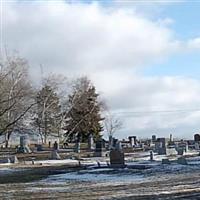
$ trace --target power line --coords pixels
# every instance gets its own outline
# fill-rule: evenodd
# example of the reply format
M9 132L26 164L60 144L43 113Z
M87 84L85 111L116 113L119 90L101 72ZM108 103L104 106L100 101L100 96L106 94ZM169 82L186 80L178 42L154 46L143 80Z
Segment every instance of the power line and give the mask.
M187 113L196 112L200 112L200 109L181 109L179 110L160 110L144 111L113 111L112 113L116 115L127 116L138 116L136 115L140 116L145 115L160 114L158 115L162 114L160 115L165 114L174 114Z

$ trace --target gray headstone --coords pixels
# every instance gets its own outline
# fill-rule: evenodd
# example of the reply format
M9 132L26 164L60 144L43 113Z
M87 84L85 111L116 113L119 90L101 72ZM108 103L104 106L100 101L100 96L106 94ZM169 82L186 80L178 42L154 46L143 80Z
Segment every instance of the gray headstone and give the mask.
M7 163L11 163L10 159L7 157L3 157L5 158L0 158L0 163L2 164Z
M51 154L51 159L56 160L60 160L61 158L57 151L52 151Z
M94 150L94 142L93 135L91 133L88 138L88 144L89 150Z
M78 141L76 141L75 145L75 149L73 150L77 153L80 153L80 142Z
M117 141L115 149L118 150L122 150L122 146L120 141Z
M43 146L40 144L38 144L37 147L37 151L43 151Z
M110 153L110 161L111 167L123 167L125 166L124 153L122 151L116 150L111 150Z
M29 145L29 141L28 136L20 136L20 146L17 150L18 153L31 153L31 151L28 145Z
M153 161L153 151L150 151L150 161Z
M199 143L197 142L195 142L195 150L199 150Z
M162 164L170 164L172 163L168 160L170 159L162 159Z
M181 157L177 159L177 163L183 165L187 165L188 164L186 159L183 157Z
M55 141L53 146L54 150L58 150L59 149L59 145L57 141Z
M9 158L11 163L15 164L19 163L18 158L15 156L10 156L10 158Z

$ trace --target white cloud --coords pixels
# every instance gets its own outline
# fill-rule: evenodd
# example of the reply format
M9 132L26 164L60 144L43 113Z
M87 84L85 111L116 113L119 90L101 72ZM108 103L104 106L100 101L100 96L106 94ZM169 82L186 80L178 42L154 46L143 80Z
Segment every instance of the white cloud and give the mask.
M169 25L173 22L170 18L154 20L138 13L136 11L121 7L113 9L101 7L97 3L87 4L67 4L60 0L57 4L51 2L41 3L7 3L4 14L4 44L10 49L15 49L19 50L20 54L28 59L32 67L32 73L37 78L41 63L44 67L44 71L48 72L50 71L64 74L67 76L88 74L94 82L101 93L107 100L113 110L128 111L132 111L173 110L198 107L200 100L200 82L182 77L145 77L136 73L138 69L147 65L159 62L166 58L170 55L181 50L185 47L195 49L199 44L199 39L192 40L187 42L182 42L176 39ZM161 133L166 133L173 129L179 130L183 134L187 134L189 129L191 131L199 129L197 121L199 114L189 113L183 114L180 118L180 113L172 115L144 114L133 119L130 116L126 116L125 129L126 135L134 133L140 133L148 135L157 130Z

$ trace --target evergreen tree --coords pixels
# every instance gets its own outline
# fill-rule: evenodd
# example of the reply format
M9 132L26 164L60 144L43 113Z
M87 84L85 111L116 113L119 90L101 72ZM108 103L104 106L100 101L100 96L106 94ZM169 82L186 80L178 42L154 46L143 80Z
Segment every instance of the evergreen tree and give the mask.
M87 139L89 134L93 134L94 138L100 137L100 133L103 129L101 123L103 119L100 114L101 108L101 102L98 101L98 95L95 88L91 83L86 77L81 77L83 78L78 79L75 84L71 95L69 95L68 103L69 109L66 115L65 125L64 129L66 130L66 139L70 138L81 137L83 141Z

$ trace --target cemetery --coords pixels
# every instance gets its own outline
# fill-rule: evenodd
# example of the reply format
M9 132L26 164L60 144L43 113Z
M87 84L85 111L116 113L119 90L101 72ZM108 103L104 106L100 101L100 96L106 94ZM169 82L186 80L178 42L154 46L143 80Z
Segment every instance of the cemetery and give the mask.
M200 140L195 135L194 140L187 141L183 140L176 141L172 139L172 135L168 138L156 138L154 135L151 139L139 140L135 135L123 140L119 140L115 138L111 138L107 141L102 138L95 140L92 135L89 135L88 142L81 142L79 139L72 143L62 144L57 139L46 144L34 144L28 136L21 135L18 139L19 143L15 147L10 144L9 148L1 147L0 164L0 183L4 185L12 184L13 191L19 190L27 194L29 191L28 185L32 184L31 192L36 188L34 193L40 197L49 197L51 200L51 191L47 183L51 181L51 187L54 187L55 196L67 199L66 195L71 199L76 199L72 193L69 193L64 185L69 182L69 188L83 199L96 199L99 197L113 198L116 193L126 191L126 198L135 196L138 197L143 193L147 195L150 199L154 199L157 192L162 196L166 195L163 191L168 191L167 198L171 195L182 193L191 195L191 193L200 194L199 187L198 175L200 168L200 163L199 144ZM172 186L179 183L183 184L184 180L184 190ZM86 193L91 190L95 192L93 197L88 197ZM193 185L192 191L188 183L192 180L197 180ZM0 189L2 199L6 195L2 189ZM110 183L111 191L105 186ZM98 191L101 183L102 190ZM13 193L13 197L16 197L16 193ZM76 188L87 188L81 190ZM117 192L116 185L119 187ZM170 183L170 192L168 187ZM41 193L40 190L46 191ZM74 183L76 187L72 187Z

